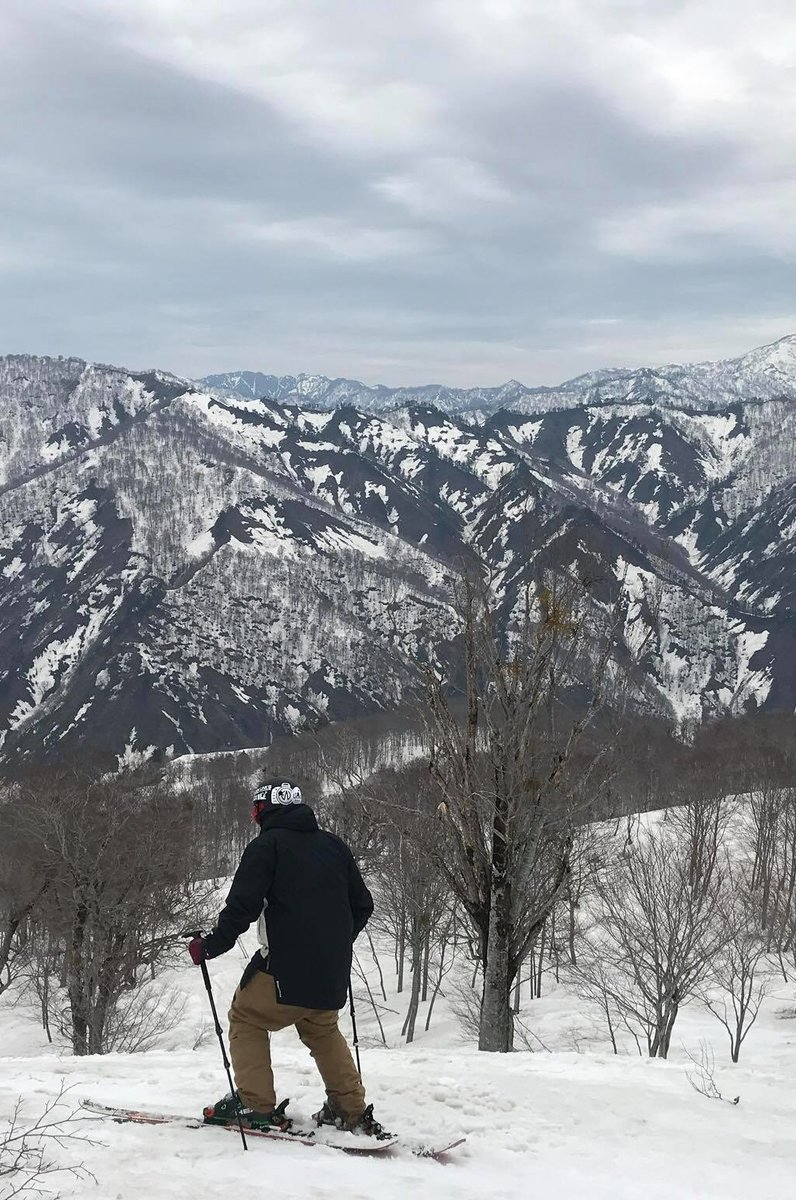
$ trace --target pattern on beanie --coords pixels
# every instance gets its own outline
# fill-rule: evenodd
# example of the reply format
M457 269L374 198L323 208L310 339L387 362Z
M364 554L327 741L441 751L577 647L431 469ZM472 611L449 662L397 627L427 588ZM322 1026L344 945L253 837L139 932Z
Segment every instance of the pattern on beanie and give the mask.
M300 788L286 781L279 783L269 783L258 788L254 795L254 803L260 803L279 805L302 804L302 793Z

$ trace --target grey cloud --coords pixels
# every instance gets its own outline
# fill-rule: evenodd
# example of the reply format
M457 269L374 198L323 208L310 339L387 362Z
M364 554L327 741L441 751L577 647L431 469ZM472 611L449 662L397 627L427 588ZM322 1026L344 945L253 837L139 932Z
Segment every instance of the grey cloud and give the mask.
M326 178L332 203L347 192L355 180L346 164L317 150L311 158L305 147L291 142L265 106L227 88L167 70L133 52L99 40L84 21L74 25L43 22L29 23L0 81L6 112L13 114L4 134L6 156L44 167L56 181L65 177L84 185L98 177L150 197L251 199L268 196L276 201L305 196L309 207L318 202L310 187L312 179Z
M765 218L766 207L749 202L716 241L699 228L693 204L755 179L742 145L724 129L652 127L582 73L474 72L433 36L418 7L407 5L400 39L387 49L377 43L389 28L378 4L350 42L358 6L340 4L338 27L327 14L328 62L314 44L306 86L322 76L333 98L335 69L351 71L350 90L339 103L348 128L339 134L312 104L287 103L301 77L301 45L285 68L293 89L273 94L243 73L207 74L119 32L112 9L95 4L7 0L5 18L16 16L14 35L0 52L0 95L11 118L0 135L0 296L6 350L77 354L133 366L158 365L192 375L238 367L281 372L312 370L398 384L435 379L457 383L497 383L514 374L530 383L549 382L610 362L707 355L745 349L752 328L772 338L796 328L788 245L781 256L756 249L747 226ZM371 122L357 133L355 102L367 103L367 83L378 79L380 66L399 106L402 82L434 94L427 137L404 138L398 113L380 145ZM675 214L661 223L653 210L663 203ZM677 250L684 237L698 253ZM656 253L640 252L644 236Z

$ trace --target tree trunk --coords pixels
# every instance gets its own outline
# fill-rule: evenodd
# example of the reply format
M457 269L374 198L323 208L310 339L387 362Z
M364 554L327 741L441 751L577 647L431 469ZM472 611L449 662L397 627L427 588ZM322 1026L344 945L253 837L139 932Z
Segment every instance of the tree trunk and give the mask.
M671 1038L674 1026L679 1009L679 1005L675 1000L665 1004L658 1018L658 1022L650 1046L650 1057L655 1057L667 1059L669 1051Z
M490 912L490 918L479 1029L479 1050L494 1052L510 1052L513 1048L514 1021L511 1009L511 983L509 943L508 900L506 884L502 884L493 890Z
M668 1014L664 1035L662 1050L658 1057L666 1059L669 1053L671 1038L674 1026L679 1009L678 1003L673 1003Z
M40 1003L41 1011L42 1025L47 1037L49 1045L53 1041L50 1024L50 979L52 971L49 962L45 961L41 986Z
M89 1054L105 1054L105 1038L107 1021L113 1006L110 981L113 977L113 961L110 959L103 963L100 971L91 1012L89 1026Z
M0 939L0 975L5 968L10 979L9 962L15 935L22 924L29 916L50 886L47 880L32 899L18 910L10 912L3 935ZM0 993L4 990L2 980L0 980Z
M614 1054L617 1055L619 1054L613 1023L610 1008L610 1004L607 996L603 993L602 1000L604 1009L606 1016L607 1024Z
M430 958L431 942L430 930L426 930L423 957L422 984L422 993L421 998L422 1002L426 1002L428 997L429 978Z
M85 1012L85 1004L80 981L72 977L70 981L69 996L72 1033L72 1045L73 1053L77 1056L85 1056L88 1052L88 1024Z
M380 988L384 1002L386 1003L387 997L382 969L370 934L366 929L366 934L371 951L372 957L378 973Z
M510 982L508 976L508 954L495 951L490 947L486 971L479 1026L479 1050L491 1052L510 1052L513 1048L513 1018L510 1006Z
M577 906L571 890L568 897L568 914L569 918L568 927L568 944L570 961L573 966L577 966L576 939L576 910Z
M507 819L507 801L499 788L492 821L491 842L491 870L489 915L484 962L484 979L479 1028L479 1050L494 1052L510 1052L513 1047L514 1020L511 1008L511 987L513 980L510 949L511 929L511 884L508 874L507 846L508 842Z
M447 942L443 941L441 947L438 975L432 994L430 1003L427 1012L425 1027L426 1032L429 1030L434 1006L444 978L444 968ZM454 955L455 953L455 936L454 938Z
M402 1034L408 1044L414 1041L415 1026L419 1005L422 980L422 947L415 941L412 957L412 983L409 1006L402 1030Z
M101 1055L104 1051L104 1028L107 1015L108 1003L106 996L99 995L96 999L90 1015L88 1038L88 1053L92 1055Z
M546 936L546 924L541 927L538 943L538 957L536 983L536 998L541 997L544 965L545 940Z
M86 969L83 959L83 950L87 913L84 906L78 905L71 934L71 941L67 979L67 990L70 1007L73 1052L77 1057L88 1054L88 1011Z
M397 991L399 994L403 991L404 981L405 954L406 944L406 926L405 915L402 915L399 931L398 956L398 968Z
M15 935L22 919L21 914L11 913L9 917L0 942L0 974L7 967L11 954L11 950ZM11 982L11 975L9 969L8 974L8 983L5 985L0 977L0 995Z

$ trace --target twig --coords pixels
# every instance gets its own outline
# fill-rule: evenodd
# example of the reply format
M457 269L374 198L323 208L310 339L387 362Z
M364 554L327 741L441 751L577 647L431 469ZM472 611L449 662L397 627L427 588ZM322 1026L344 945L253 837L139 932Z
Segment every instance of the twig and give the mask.
M699 1044L700 1050L700 1055L699 1059L683 1045L684 1052L694 1066L694 1070L686 1073L689 1082L696 1091L708 1098L718 1100L733 1106L738 1105L741 1096L736 1096L732 1099L725 1098L720 1091L715 1081L714 1075L715 1067L715 1057L712 1047L702 1039Z
M18 1100L12 1113L9 1126L5 1132L0 1134L0 1179L6 1180L11 1190L2 1192L5 1200L24 1194L42 1194L41 1180L44 1176L67 1172L78 1178L96 1179L83 1164L61 1166L48 1160L46 1156L47 1143L54 1144L61 1149L68 1148L77 1143L84 1145L98 1145L93 1140L66 1128L92 1118L79 1116L79 1110L74 1110L59 1118L51 1117L70 1089L62 1083L57 1096L47 1101L43 1111L31 1125L21 1125L22 1099Z

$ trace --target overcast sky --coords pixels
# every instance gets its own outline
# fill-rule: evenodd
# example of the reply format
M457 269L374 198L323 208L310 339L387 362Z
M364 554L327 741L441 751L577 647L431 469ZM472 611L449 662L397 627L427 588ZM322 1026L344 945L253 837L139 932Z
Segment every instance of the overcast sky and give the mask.
M71 354L133 367L157 366L187 375L243 368L279 373L318 372L392 384L438 381L460 384L554 383L591 368L728 356L796 331L796 17L791 0L294 0L3 0L0 4L0 352Z

